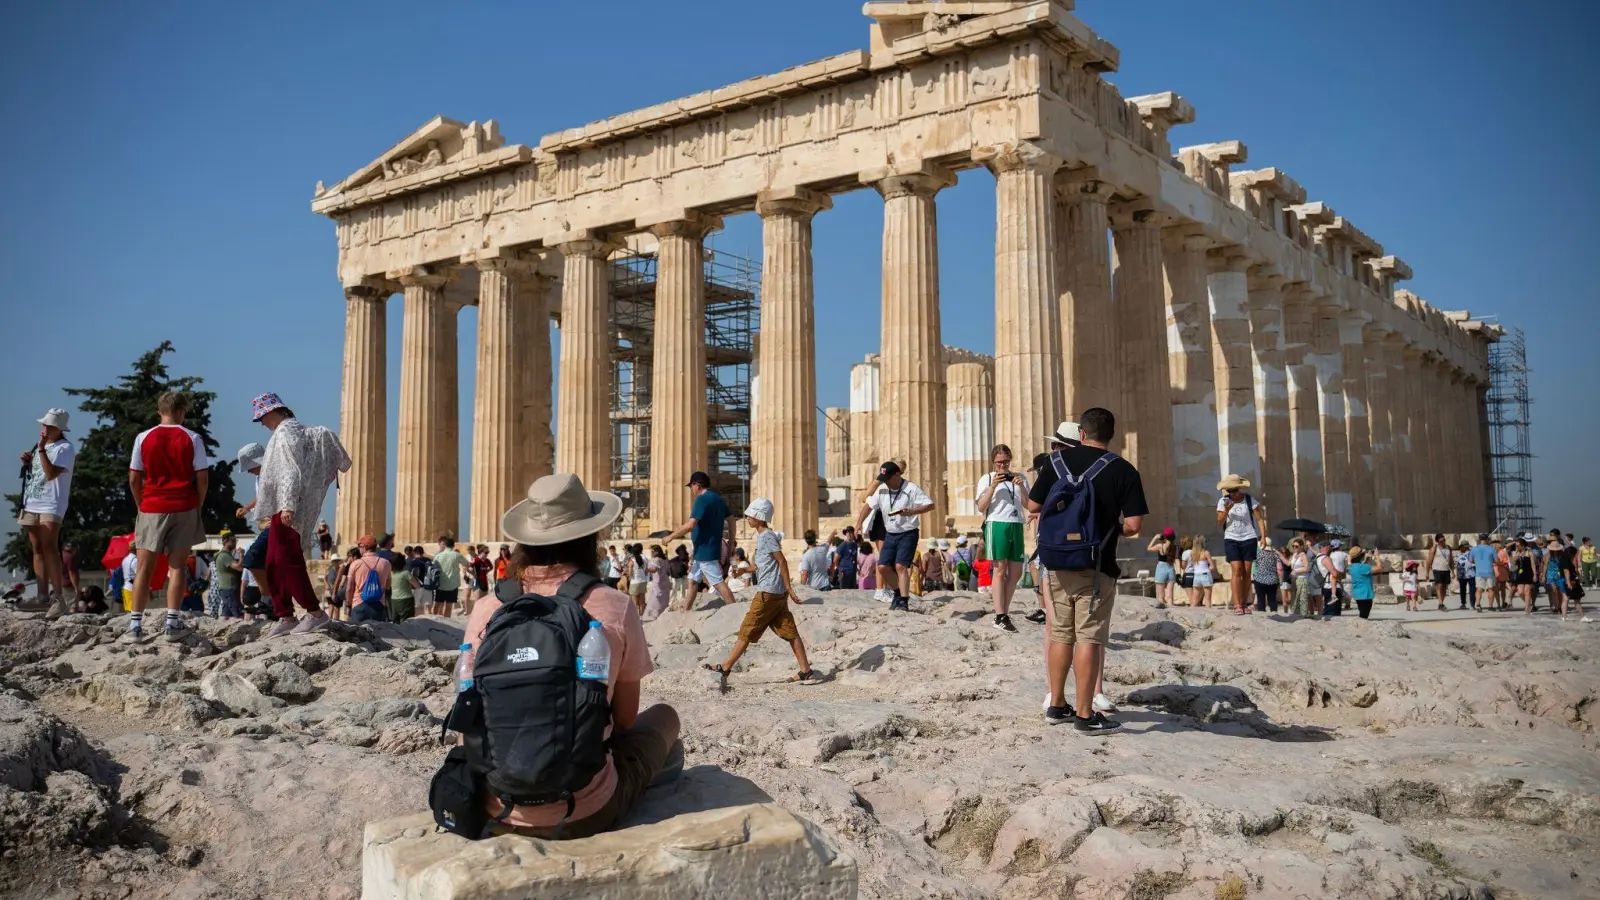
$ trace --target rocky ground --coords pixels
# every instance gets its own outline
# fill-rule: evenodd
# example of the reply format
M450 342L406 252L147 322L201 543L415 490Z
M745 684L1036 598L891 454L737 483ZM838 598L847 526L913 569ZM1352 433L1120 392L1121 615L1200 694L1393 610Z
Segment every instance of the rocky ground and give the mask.
M797 612L822 685L783 685L795 666L786 645L770 637L748 655L724 689L698 665L727 653L745 606L670 614L648 626L658 672L645 682L645 701L676 704L686 724L687 771L677 786L653 789L635 820L770 798L819 823L859 860L863 897L1136 898L1572 898L1600 896L1600 761L1595 733L1599 626L1458 612L1409 615L1381 606L1378 620L1306 621L1156 606L1147 598L1119 597L1106 681L1126 726L1118 735L1088 738L1042 722L1041 625L1011 636L992 629L981 597L943 594L894 617L862 591L816 596ZM439 758L437 717L446 707L461 621L428 620L261 641L256 626L197 619L198 634L181 645L115 646L121 618L0 614L0 897L353 898L359 895L362 823L425 809L426 784Z

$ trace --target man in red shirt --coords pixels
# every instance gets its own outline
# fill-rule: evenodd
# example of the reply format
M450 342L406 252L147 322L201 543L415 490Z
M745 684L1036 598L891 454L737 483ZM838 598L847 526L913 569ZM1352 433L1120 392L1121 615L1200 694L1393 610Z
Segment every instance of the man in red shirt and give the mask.
M134 444L128 482L138 510L136 525L137 571L132 589L132 608L128 633L120 639L124 644L143 641L143 613L149 600L151 580L157 556L165 553L168 567L166 617L163 631L166 641L179 642L191 631L178 614L188 580L188 560L192 547L206 539L199 511L208 486L209 462L201 436L183 426L190 399L183 392L165 392L157 402L162 424L141 433Z

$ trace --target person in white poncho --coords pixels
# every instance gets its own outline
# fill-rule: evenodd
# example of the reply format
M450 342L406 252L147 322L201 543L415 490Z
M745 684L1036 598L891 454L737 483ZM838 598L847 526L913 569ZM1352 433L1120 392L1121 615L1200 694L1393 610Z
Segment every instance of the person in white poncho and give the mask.
M261 466L254 517L269 520L265 570L268 590L279 620L269 636L315 631L326 626L330 618L322 612L305 564L312 548L313 528L328 490L341 472L348 471L353 463L334 432L324 427L302 425L278 395L269 392L253 400L252 417L272 432ZM293 607L296 602L309 613L296 623Z

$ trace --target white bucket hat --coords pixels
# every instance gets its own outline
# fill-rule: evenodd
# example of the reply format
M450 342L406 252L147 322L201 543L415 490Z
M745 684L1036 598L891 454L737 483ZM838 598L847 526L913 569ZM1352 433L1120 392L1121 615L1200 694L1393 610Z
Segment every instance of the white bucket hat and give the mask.
M764 523L770 523L774 512L774 505L770 499L758 497L753 499L744 512L745 517L756 519Z
M621 516L622 500L610 492L586 490L578 476L568 473L559 473L539 478L529 486L525 499L517 503L503 515L501 525L503 535L510 541L535 546L553 545L600 532L610 526Z
M246 472L250 469L260 467L264 461L265 451L264 446L258 443L252 442L241 447L237 455L239 467Z
M56 427L63 432L68 431L69 412L61 408L50 408L43 417L36 421L40 424Z

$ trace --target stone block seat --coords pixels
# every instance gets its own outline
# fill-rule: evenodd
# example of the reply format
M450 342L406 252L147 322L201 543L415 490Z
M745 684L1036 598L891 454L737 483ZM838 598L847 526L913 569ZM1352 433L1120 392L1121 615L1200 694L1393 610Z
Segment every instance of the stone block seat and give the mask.
M857 897L858 877L855 861L835 848L819 828L770 802L685 813L584 839L552 842L519 836L502 836L475 842L437 831L429 812L371 823L365 829L362 900L507 900L537 897L541 900L671 900L760 897L764 900L844 900Z

